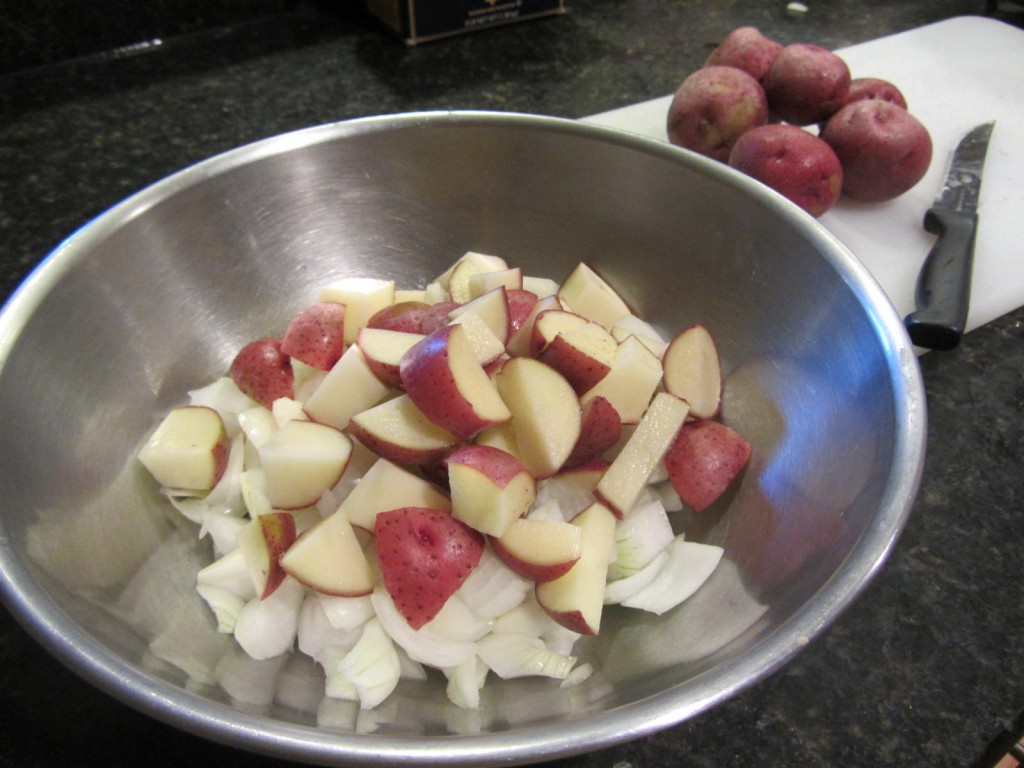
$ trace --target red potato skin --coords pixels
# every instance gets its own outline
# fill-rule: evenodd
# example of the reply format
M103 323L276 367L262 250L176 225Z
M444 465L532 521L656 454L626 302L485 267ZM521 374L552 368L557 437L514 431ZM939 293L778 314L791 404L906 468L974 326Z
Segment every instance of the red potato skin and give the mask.
M576 610L559 613L548 611L550 618L561 626L571 631L581 635L588 635L593 636L595 633L593 628L589 625L580 611Z
M605 397L598 396L587 402L583 409L580 436L560 471L564 471L581 467L599 458L619 441L622 429L621 419L617 410Z
M864 77L851 80L850 87L845 100L843 106L862 100L880 100L892 103L907 110L907 103L903 94L896 85L884 79Z
M862 100L846 106L828 121L822 134L823 140L830 145L842 164L844 170L843 193L853 199L866 202L881 202L893 199L909 190L925 175L931 162L933 150L930 134L920 121L905 110L890 102L879 100Z
M418 333L428 335L446 325L450 322L450 313L460 305L456 302L452 301L445 301L431 305L420 313L420 323Z
M221 438L213 450L214 468L212 483L211 488L217 485L222 478L227 467L230 454L230 442L227 437L227 433L224 432Z
M702 512L721 496L747 464L752 452L752 445L734 430L719 422L706 420L685 423L665 456L665 463L670 482L684 503L695 512Z
M791 124L803 126L824 122L842 106L847 96L851 81L850 69L839 56L824 48L809 44L799 43L786 46L776 56L763 82L772 116Z
M456 326L447 325L431 333L404 354L400 366L400 378L404 389L419 409L434 423L463 440L468 440L493 423L478 416L473 410L472 404L461 395L448 362L448 339Z
M416 301L408 301L391 305L378 311L367 322L368 327L428 335L449 322L449 313L460 305L455 302L441 302L432 305Z
M419 318L424 311L428 310L431 305L417 301L404 301L387 306L379 310L370 317L367 322L367 327L406 332L418 333L418 328L420 324Z
M259 516L261 531L268 549L270 560L266 584L263 592L260 596L261 600L267 598L281 585L287 574L280 562L281 558L296 539L296 527L293 515L287 512L281 511Z
M703 66L730 66L743 70L759 81L763 80L776 56L784 48L781 44L767 37L756 28L751 26L744 26L732 30L711 53Z
M374 529L377 557L384 585L398 609L413 629L418 629L432 619L478 565L483 551L485 537L456 519L447 511L418 507L406 507L378 513Z
M541 566L524 562L509 552L502 544L498 537L489 537L493 551L513 572L526 579L537 583L541 583L554 580L564 575L574 566L578 559L556 564Z
M302 310L290 323L281 341L282 352L320 370L329 370L341 357L345 349L344 330L345 305L337 302L318 302Z
M574 346L559 333L535 356L537 360L545 363L560 373L569 383L578 395L587 392L609 373L610 366L590 356Z
M401 381L399 368L397 365L383 364L366 356L366 365L370 370L381 382L387 386L397 389L401 388Z
M668 113L667 132L671 143L723 162L727 160L732 144L746 131L767 121L769 112L765 92L758 81L745 71L734 67L710 66L698 70L685 79L674 94Z
M249 343L240 350L229 367L229 376L243 393L264 406L271 407L274 401L282 397L294 398L294 374L289 356L282 351L280 339L264 338Z
M519 330L539 300L536 294L528 290L512 288L506 290L506 298L508 307L509 323L509 336Z
M453 464L460 464L475 470L485 476L499 488L505 488L512 479L521 474L528 473L526 468L513 456L504 450L491 446L470 444L461 447L447 458L446 463L449 467Z
M444 461L448 455L458 447L458 442L431 450L415 450L380 439L375 435L369 432L354 420L348 427L348 432L368 449L378 456L398 464L424 467L437 465Z
M842 191L844 170L837 155L825 141L793 125L773 124L754 129L741 137L734 147L728 164L774 189L815 217L821 216L835 205Z
M573 324L564 327L582 326L590 322L578 314L562 309L548 309L541 312L534 318L529 347L529 356L536 358L542 353L545 348L557 335L560 328L550 323L548 319L560 316L566 317L569 322Z

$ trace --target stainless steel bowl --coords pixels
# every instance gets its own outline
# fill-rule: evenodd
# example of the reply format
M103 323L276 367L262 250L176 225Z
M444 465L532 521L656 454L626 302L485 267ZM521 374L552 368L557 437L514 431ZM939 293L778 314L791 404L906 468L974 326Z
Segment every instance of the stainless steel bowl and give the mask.
M10 610L51 653L98 687L162 721L241 748L320 764L513 764L565 756L643 736L691 717L773 673L839 616L879 569L909 514L921 472L926 421L922 387L912 347L885 296L857 261L816 222L779 197L720 164L633 136L565 120L489 113L433 113L374 118L313 128L256 143L211 159L144 190L76 232L44 262L9 302L0 318L0 439L5 457L0 486L0 566L3 597ZM467 249L500 254L531 272L561 278L579 260L590 262L621 288L638 312L667 331L701 320L719 339L726 377L725 418L755 442L755 456L726 511L688 520L692 536L725 546L724 564L695 598L660 619L610 610L600 637L580 647L598 671L583 684L564 690L547 680L489 683L481 713L467 713L447 704L441 679L408 684L373 714L324 707L301 660L247 664L208 627L182 638L194 602L193 573L204 552L192 529L177 527L133 453L156 419L194 387L223 372L237 348L257 335L277 333L325 280L346 275L390 276L407 285L422 284ZM168 664L166 650L183 646L195 657L191 680L189 658ZM222 654L213 684L207 677L210 654Z

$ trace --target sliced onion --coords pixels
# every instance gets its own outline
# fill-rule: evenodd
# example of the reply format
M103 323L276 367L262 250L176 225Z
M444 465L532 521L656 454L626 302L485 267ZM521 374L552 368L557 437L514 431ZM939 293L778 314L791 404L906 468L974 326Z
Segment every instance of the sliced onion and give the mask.
M204 567L197 573L197 584L211 586L225 589L242 598L246 602L256 597L255 588L251 573L240 550L236 549Z
M474 642L489 632L493 625L493 620L481 617L477 612L473 610L459 594L455 593L446 602L437 615L425 625L433 632L443 638L463 642Z
M234 631L238 616L246 603L241 597L224 588L210 585L198 584L197 589L199 594L207 604L213 613L217 622L217 629L219 633L231 635Z
M530 676L539 676L563 679L567 676L576 662L576 658L551 651L538 639L515 633L492 633L478 641L478 652L480 657L488 667L503 679Z
M244 518L220 513L207 510L203 513L199 537L203 538L208 536L212 539L215 557L221 557L237 549L237 540L238 532L249 522Z
M372 709L386 699L398 684L401 673L401 663L391 640L378 619L373 618L364 625L360 639L352 649L339 663L338 669L356 687L362 709Z
M503 614L518 605L533 588L533 582L519 576L509 569L489 548L485 548L478 566L469 576L456 593L480 616L486 618L494 618Z
M666 511L658 498L654 497L641 506L636 506L631 514L624 519L616 523L615 538L615 557L608 570L608 579L613 580L628 577L638 572L645 566L674 539L675 535Z
M678 605L691 596L708 578L720 562L723 552L722 547L685 541L680 535L665 550L668 560L653 581L637 593L622 602L624 606L661 614Z
M235 638L244 651L252 658L259 660L272 658L284 654L292 647L297 635L299 612L305 596L305 588L288 576L275 591L263 599L252 599L244 606L238 617L235 628Z
M237 434L239 427L238 415L257 404L242 392L230 377L225 376L219 378L204 386L188 392L190 405L197 406L204 406L214 409L220 414L226 430L231 438Z
M605 587L604 604L618 604L628 599L647 586L657 577L667 562L669 555L663 551L656 554L650 562L638 571L630 576L609 582Z
M459 708L475 710L480 707L480 691L483 686L489 669L478 656L473 656L458 666L445 669L444 673L448 680L446 690L447 698Z
M425 627L414 630L396 608L390 596L383 587L378 587L371 596L376 615L384 629L394 642L403 648L412 659L434 667L444 668L457 666L477 653L475 643L453 641L442 638Z
M317 660L324 648L329 646L343 648L347 651L354 647L360 636L362 630L358 627L340 629L333 626L329 619L317 594L309 591L304 600L299 613L297 633L297 646L301 652Z

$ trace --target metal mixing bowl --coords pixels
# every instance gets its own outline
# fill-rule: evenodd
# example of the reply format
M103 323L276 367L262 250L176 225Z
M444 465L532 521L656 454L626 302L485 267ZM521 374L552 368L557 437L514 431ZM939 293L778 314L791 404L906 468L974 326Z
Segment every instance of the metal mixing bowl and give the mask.
M926 418L922 386L912 347L884 294L857 261L818 224L772 192L719 164L630 135L565 120L489 113L433 113L367 119L313 128L255 143L209 160L147 188L79 230L47 259L8 303L0 319L0 439L5 455L0 487L0 582L7 607L52 654L98 687L164 722L243 748L319 764L509 764L551 759L636 738L685 720L771 674L837 618L878 571L909 514L921 475ZM546 679L488 683L479 714L447 704L442 677L406 684L374 713L322 705L310 669L297 659L247 664L209 625L188 634L196 565L206 553L193 528L177 526L133 453L160 416L192 389L223 373L239 346L262 334L278 334L321 284L342 275L387 276L407 286L422 285L467 249L499 254L532 273L561 279L577 261L588 261L623 291L638 313L666 331L703 321L719 340L725 375L724 418L754 442L754 458L725 509L686 520L691 538L723 544L725 561L697 596L660 618L610 608L599 637L578 646L597 673L571 689ZM195 661L166 662L168 648L187 649ZM213 684L206 678L210 653L222 653Z

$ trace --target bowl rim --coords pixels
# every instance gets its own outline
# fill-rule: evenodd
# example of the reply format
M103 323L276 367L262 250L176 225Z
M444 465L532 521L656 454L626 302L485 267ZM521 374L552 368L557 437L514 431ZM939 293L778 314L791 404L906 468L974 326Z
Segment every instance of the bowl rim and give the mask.
M923 470L927 426L924 389L913 346L898 315L876 280L845 246L813 218L777 193L720 163L648 137L577 120L512 112L453 110L390 114L325 123L265 138L213 156L148 185L81 226L43 259L14 291L0 312L0 373L22 327L57 280L88 251L89 244L183 188L236 167L296 149L367 133L414 129L420 125L516 127L569 134L622 147L720 176L725 184L739 187L803 230L861 301L877 332L893 382L894 436L893 466L904 468L891 476L880 501L878 516L827 584L774 631L742 656L711 668L680 684L640 701L555 726L537 724L512 731L459 736L369 736L289 723L248 714L165 683L114 655L59 608L19 559L0 516L0 600L31 636L62 664L113 698L173 727L251 752L324 765L424 765L432 763L473 766L511 765L563 758L637 739L679 724L771 676L825 630L865 590L887 560L911 512Z

